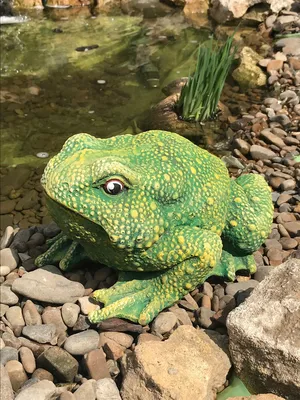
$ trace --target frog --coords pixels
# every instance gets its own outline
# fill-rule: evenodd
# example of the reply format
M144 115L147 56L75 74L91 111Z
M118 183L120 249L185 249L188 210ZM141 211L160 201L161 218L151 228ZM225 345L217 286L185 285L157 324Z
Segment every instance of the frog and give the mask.
M253 254L269 235L273 217L273 208L270 189L263 176L254 173L242 174L235 179L231 178L225 165L221 159L176 133L158 130L152 130L133 135L128 134L105 138L97 138L85 133L77 134L67 139L60 152L48 162L41 180L49 213L61 229L61 233L52 239L47 251L36 259L36 265L40 267L57 262L62 271L68 271L83 261L97 263L108 266L118 271L118 280L112 287L95 290L91 297L104 306L88 315L90 322L95 324L112 317L122 318L146 326L163 310L171 306L213 275L232 282L240 270L252 275L257 268Z

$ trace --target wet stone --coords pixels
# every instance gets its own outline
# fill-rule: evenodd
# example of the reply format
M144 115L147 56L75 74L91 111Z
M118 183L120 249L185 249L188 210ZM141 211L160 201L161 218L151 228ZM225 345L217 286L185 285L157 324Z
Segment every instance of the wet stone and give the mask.
M46 226L43 230L43 235L47 238L52 238L59 234L61 231L57 224L53 222L52 222Z
M0 202L0 214L8 214L12 212L15 208L16 202L16 200L5 200Z

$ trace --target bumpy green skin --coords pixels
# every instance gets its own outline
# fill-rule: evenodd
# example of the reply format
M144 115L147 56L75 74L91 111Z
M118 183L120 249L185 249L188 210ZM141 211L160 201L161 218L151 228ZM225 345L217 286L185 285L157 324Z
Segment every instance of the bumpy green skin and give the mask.
M60 153L48 162L42 181L47 196L50 213L63 231L49 250L36 261L39 266L60 260L60 267L65 270L86 257L122 271L117 282L112 288L94 291L94 298L104 303L104 308L89 315L90 321L95 322L114 316L125 318L146 325L164 308L172 304L211 275L219 275L233 280L238 269L249 269L252 273L256 270L252 254L261 244L268 235L272 221L273 210L269 187L260 175L244 175L235 180L230 179L225 165L218 158L176 134L163 131L148 131L135 136L128 135L99 140L87 134L79 134L68 139ZM102 185L111 178L122 180L128 189L117 195L108 195Z

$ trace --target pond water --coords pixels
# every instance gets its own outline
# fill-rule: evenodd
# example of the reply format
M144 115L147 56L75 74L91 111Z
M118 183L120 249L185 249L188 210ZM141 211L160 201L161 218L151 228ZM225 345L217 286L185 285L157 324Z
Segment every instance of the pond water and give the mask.
M68 137L78 132L87 132L99 137L109 137L117 134L138 132L137 119L164 97L161 89L173 80L186 75L193 69L198 44L208 39L208 30L194 29L188 25L181 12L170 9L166 12L153 13L149 17L146 12L133 15L102 15L92 16L87 7L78 9L49 11L37 10L25 13L29 20L23 23L0 26L1 40L1 89L0 93L1 109L1 165L8 165L26 163L39 163L47 161L36 157L37 153L48 153L50 157L57 152Z

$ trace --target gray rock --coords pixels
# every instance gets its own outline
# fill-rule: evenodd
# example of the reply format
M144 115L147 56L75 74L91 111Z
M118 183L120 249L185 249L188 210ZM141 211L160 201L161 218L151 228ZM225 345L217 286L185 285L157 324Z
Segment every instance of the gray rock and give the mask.
M22 326L26 325L25 324L25 322L23 318L22 311L21 307L17 306L12 306L7 310L6 315L5 315L7 319L13 327Z
M78 318L79 312L80 312L80 308L77 304L69 303L65 303L62 307L61 311L63 320L65 324L69 327L73 328Z
M0 303L0 317L4 316L9 307L8 305Z
M275 157L277 155L273 151L267 148L257 145L252 145L250 149L250 151L251 155L254 160L258 160L271 159Z
M9 267L11 271L15 269L17 267L19 259L17 252L13 249L9 248L5 248L1 250L0 251L0 265L3 266L7 266Z
M15 281L12 286L12 290L16 293L21 294L31 299L57 304L63 304L68 302L72 303L76 302L78 298L83 296L85 290L83 285L78 282L73 282L62 276L58 268L51 266L47 266L28 273L22 276L22 278Z
M84 400L82 399L89 400L94 400L96 396L96 386L97 384L95 380L94 379L90 379L82 384L75 392L74 395L76 399L77 400Z
M288 38L283 38L278 40L275 45L277 48L282 49L283 53L286 54L294 56L299 56L300 54L300 38L292 37Z
M225 291L227 295L229 295L234 296L238 291L242 290L246 290L250 288L253 288L257 286L259 282L256 281L252 279L251 280L243 282L241 282L231 283L227 284Z
M21 347L21 343L19 339L15 336L14 335L14 334L7 331L2 334L2 339L4 342L6 346L12 347L16 349L18 349Z
M18 360L18 353L17 349L7 346L0 350L0 364L5 366L8 361L14 360Z
M59 382L72 382L74 378L78 371L78 364L77 360L73 357L66 351L58 347L53 347L45 350L37 359L37 367L45 369L53 374Z
M46 226L43 231L44 236L47 238L52 238L59 234L61 230L55 222L52 222Z
M300 272L300 260L290 259L285 263L275 268L253 291L252 295L240 306L230 313L227 321L230 343L230 353L237 373L252 393L265 393L270 392L291 400L298 400L300 391L300 342L299 338L300 324L300 305L299 294Z
M259 282L261 282L267 276L268 276L273 269L273 267L269 266L259 266L257 269L257 270L254 275L254 279Z
M121 400L121 397L118 389L113 379L109 378L103 378L105 379L101 379L96 382L96 399L99 400Z
M14 229L12 226L8 226L5 230L5 231L0 241L0 250L4 249L5 248L9 247L9 245L10 245L14 235Z
M46 380L42 380L24 389L16 396L15 400L45 400L54 398L55 393L56 391L56 387L53 382Z
M198 311L197 312L198 322L201 327L206 328L210 328L213 324L212 318L215 314L215 312L205 307L200 307Z
M3 365L1 363L0 365L0 372L1 392L1 398L4 400L12 400L14 399L14 395L12 387L7 371Z
M50 343L55 344L53 341L56 335L56 326L53 324L44 324L42 325L35 325L25 326L22 331L22 334L26 337L39 343Z
M230 367L229 357L202 331L186 325L182 325L177 328L167 341L147 341L136 346L134 352L122 358L121 363L125 373L121 393L123 400L141 399L145 400L172 399L184 399L211 400L215 398L215 392L225 383L227 373Z
M83 355L93 350L98 348L99 344L99 333L94 330L88 330L69 336L66 340L64 344L64 349L73 355Z
M176 315L171 312L161 312L154 320L151 328L152 332L161 335L165 335L163 334L169 333L177 326L178 322Z
M11 306L17 304L19 300L18 296L12 291L10 286L5 286L1 285L0 288L0 295L1 303Z

